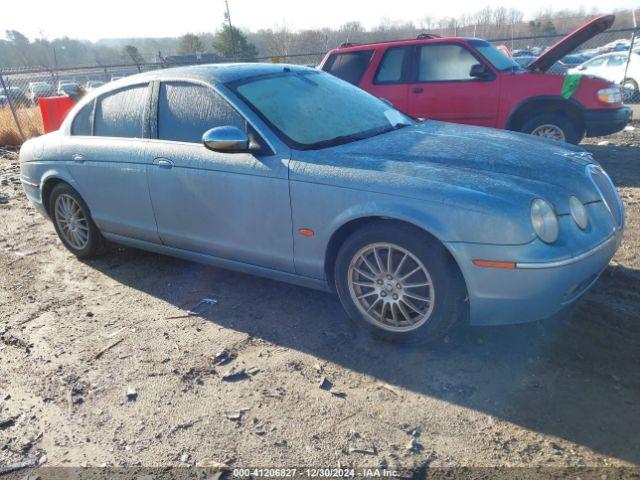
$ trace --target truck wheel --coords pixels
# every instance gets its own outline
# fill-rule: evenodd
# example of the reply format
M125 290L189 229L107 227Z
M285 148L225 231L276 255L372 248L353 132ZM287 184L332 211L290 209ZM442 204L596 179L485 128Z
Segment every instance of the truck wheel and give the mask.
M462 314L466 290L456 276L457 268L443 246L434 239L417 229L407 225L388 222L376 222L358 230L345 240L338 253L335 265L335 285L343 307L351 319L377 336L388 340L410 344L426 343L442 337Z
M628 77L624 82L622 87L623 89L623 102L628 103L635 101L640 101L640 94L638 84L636 81Z
M562 142L577 144L581 141L584 135L584 130L579 128L574 121L561 114L549 113L543 113L534 116L524 123L521 129L522 132L551 139Z

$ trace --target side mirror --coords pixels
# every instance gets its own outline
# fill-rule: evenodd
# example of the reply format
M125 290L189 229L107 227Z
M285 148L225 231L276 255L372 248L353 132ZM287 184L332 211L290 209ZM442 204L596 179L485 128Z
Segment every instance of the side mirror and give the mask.
M490 74L490 73L486 66L482 64L474 64L470 69L470 74L469 72L470 77L474 78L485 79L489 78Z
M246 133L234 126L222 126L210 129L203 134L202 141L205 147L213 151L231 153L246 152L249 148L249 139Z

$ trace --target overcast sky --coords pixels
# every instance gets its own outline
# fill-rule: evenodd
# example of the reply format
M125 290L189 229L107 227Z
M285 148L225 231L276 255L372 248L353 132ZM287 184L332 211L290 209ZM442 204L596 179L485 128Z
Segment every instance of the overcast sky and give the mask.
M148 37L178 36L187 32L214 31L223 20L224 0L37 0L30 0L25 3L15 0L2 0L0 11L0 36L7 29L19 30L31 38L43 36L50 38L65 36L95 40L102 38ZM437 17L458 16L466 12L474 12L486 5L519 8L527 17L547 8L577 9L583 7L588 11L605 4L609 11L619 8L640 8L640 0L610 0L606 2L575 0L552 1L502 0L460 0L445 2L436 2L425 0L320 0L229 0L232 20L235 25L253 30L285 24L292 29L335 27L352 20L358 20L368 28L375 26L383 19L418 22L420 18L429 15Z

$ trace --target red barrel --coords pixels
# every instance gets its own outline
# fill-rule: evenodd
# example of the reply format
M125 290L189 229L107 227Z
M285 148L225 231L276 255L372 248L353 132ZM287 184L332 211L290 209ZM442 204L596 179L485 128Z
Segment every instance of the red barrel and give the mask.
M38 101L42 116L44 132L47 133L58 129L64 120L67 114L75 104L74 100L72 98L65 96L58 97L39 98Z

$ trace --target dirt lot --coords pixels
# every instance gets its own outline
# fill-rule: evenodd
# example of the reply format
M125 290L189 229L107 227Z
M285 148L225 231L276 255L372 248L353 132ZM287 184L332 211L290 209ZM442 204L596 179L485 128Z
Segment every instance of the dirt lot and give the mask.
M0 159L0 466L36 458L50 466L179 466L222 462L232 466L385 466L419 470L429 466L640 466L640 163L640 124L635 130L610 137L611 145L596 145L603 139L592 139L587 146L613 177L626 203L627 225L623 246L600 281L569 316L536 324L496 328L459 328L440 344L430 348L410 349L378 343L352 328L332 295L130 249L116 249L95 261L80 263L63 248L50 224L34 212L22 195L16 160ZM218 304L198 307L199 316L186 314L204 298L214 298Z

